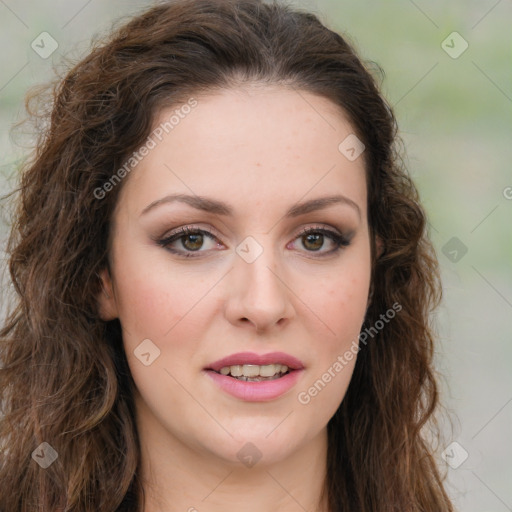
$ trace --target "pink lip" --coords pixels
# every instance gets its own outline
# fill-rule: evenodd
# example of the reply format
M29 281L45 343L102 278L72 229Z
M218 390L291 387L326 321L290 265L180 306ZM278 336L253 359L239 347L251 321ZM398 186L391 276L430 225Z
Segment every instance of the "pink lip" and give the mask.
M299 370L304 368L303 363L296 358L288 354L281 352L274 352L261 355L249 352L243 352L241 353L236 353L214 362L205 368L207 370L213 370L217 372L222 368L228 366L250 364L256 365L281 364L285 365L294 370Z
M280 352L276 352L260 355L248 352L244 352L231 355L215 362L204 369L207 374L223 391L235 397L246 401L255 402L262 402L277 399L288 391L296 384L304 369L302 362L296 358L287 354ZM289 367L289 373L279 379L256 382L238 380L232 377L222 375L217 371L226 366L249 364L260 365L271 364L273 363L283 364Z

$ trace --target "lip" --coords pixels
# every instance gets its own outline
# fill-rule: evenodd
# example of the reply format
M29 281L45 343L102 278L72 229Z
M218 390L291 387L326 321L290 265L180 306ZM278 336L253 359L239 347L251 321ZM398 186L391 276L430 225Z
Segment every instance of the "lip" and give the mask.
M228 366L249 364L262 366L275 363L285 365L294 370L300 370L304 368L303 363L298 359L288 354L281 352L275 352L264 354L258 354L250 352L241 352L226 357L212 363L205 368L207 370L212 370L216 372L220 371L221 368Z
M248 352L234 354L214 362L204 369L205 373L226 393L236 398L250 402L262 402L274 400L282 396L295 386L304 370L304 365L300 360L288 354L281 352L275 352L264 354L259 354ZM243 381L217 373L220 369L226 366L249 364L258 365L272 364L273 363L283 364L289 367L289 373L277 379L257 382Z

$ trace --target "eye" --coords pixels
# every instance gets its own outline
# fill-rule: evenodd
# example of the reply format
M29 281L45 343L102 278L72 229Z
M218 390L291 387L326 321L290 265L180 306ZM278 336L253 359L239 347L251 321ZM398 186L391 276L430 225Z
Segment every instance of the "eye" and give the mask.
M211 248L222 246L218 239L214 234L207 230L187 226L181 228L162 239L156 241L157 243L172 253L182 257L199 257L201 252L206 252ZM332 230L327 229L323 227L310 227L302 230L297 236L292 243L299 239L303 247L309 253L318 253L318 257L322 257L336 252L350 244L350 240L344 235ZM320 250L325 246L326 241L330 242L332 249L325 251ZM206 240L209 239L210 246L203 250ZM217 241L216 245L213 241Z
M304 248L306 248L307 252L316 252L320 254L320 257L330 254L332 254L349 245L350 241L346 236L335 231L320 227L306 228L300 232L296 240L300 238L300 242ZM320 251L325 244L327 238L333 248L327 251Z
M203 246L206 238L210 239L210 241L217 240L217 237L207 230L191 228L187 226L179 229L179 230L160 240L157 243L171 252L186 257L195 257L197 252L205 252L200 250ZM180 242L181 250L172 246L176 242Z

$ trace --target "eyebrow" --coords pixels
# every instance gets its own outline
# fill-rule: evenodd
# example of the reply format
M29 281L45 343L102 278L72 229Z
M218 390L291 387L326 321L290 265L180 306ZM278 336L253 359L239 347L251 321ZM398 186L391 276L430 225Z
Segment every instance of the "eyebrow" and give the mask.
M196 209L214 214L226 216L233 216L233 209L226 203L207 197L182 194L172 194L154 201L144 208L141 215L145 214L151 210L161 205L176 202L184 203ZM284 217L292 218L326 208L332 205L339 204L347 205L353 208L361 219L361 212L359 206L351 199L343 195L332 195L318 198L295 204L289 208Z

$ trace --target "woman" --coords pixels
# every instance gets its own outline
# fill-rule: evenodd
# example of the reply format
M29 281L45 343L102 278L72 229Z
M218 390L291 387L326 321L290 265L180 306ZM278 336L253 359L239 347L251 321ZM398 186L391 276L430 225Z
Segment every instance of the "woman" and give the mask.
M8 249L16 299L1 336L1 511L288 511L453 511L435 462L432 436L438 399L429 315L440 299L438 269L415 188L396 153L396 120L367 69L342 37L323 26L314 15L255 0L182 0L156 6L122 26L71 70L57 86L48 127L21 175L18 206Z

